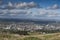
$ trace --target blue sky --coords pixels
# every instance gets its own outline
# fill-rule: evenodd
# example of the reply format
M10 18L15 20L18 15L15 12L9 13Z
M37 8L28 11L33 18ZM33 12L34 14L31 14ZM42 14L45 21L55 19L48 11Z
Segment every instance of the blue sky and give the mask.
M0 3L0 18L13 18L26 19L53 19L60 20L60 0L1 0Z

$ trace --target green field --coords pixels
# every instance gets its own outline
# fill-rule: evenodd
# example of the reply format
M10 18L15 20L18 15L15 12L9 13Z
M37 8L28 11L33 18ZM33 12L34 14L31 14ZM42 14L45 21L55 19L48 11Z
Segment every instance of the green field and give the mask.
M10 34L6 33L8 34L4 33L2 34L0 34L0 40L60 40L60 33L56 33L46 34L42 34L30 35L22 35L14 34Z

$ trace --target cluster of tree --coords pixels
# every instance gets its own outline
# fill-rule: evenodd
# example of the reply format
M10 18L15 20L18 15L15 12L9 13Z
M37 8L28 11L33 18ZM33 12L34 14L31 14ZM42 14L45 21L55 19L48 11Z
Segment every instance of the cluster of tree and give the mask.
M37 31L36 29L36 32L40 32L44 33L42 32L49 33L55 33L60 32L60 30L59 29L55 30L47 30L41 29L43 30L38 29Z
M0 32L5 33L9 33L22 35L29 35L29 32L31 31L22 30L24 31L19 30L17 30L9 29L11 30L7 29L3 29L1 30L0 28ZM43 32L48 33L53 33L60 32L60 30L47 30L41 29L43 30L38 29L38 30L33 31L36 32L40 32L45 33Z
M28 32L29 31L27 31L15 30L3 29L1 30L0 31L0 32L5 33L10 33L14 34L25 35L29 35Z

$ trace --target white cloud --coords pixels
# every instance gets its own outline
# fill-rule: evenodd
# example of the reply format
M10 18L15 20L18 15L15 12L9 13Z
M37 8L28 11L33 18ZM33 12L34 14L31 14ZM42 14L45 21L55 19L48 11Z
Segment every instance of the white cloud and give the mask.
M24 2L23 3L19 3L14 6L17 8L32 8L37 7L37 4L33 2L28 2L30 3Z
M60 7L56 4L55 4L51 7L54 9L56 9Z
M1 15L6 16L6 14L8 18L8 16L13 17L22 18L20 17L29 18L38 18L39 19L43 17L44 18L54 18L58 17L56 18L60 17L60 10L59 12L60 9L55 10L49 9L48 10L43 8L44 9L40 8L39 9L37 8L33 8L31 9L24 9L26 10L18 9L12 9L10 10L6 9L4 10L0 9L0 17Z
M48 9L59 9L60 7L58 4L54 4L53 6L48 7Z
M10 2L7 3L9 4L4 4L4 7L3 5L1 6L0 7L10 9L18 8L19 10L19 8L22 9L29 8L33 8L37 7L37 4L34 2L27 2L29 3L25 2L15 3L14 4Z
M6 9L4 10L0 9L0 15L3 14L3 15L7 15L7 14L11 16L23 15L27 15L28 11L27 13L27 10L26 10L14 9L10 10Z
M57 10L49 10L51 9L47 10L46 9L41 11L40 12L40 16L42 13L42 16L51 17L51 18L54 17L60 17L60 12Z
M8 4L9 7L12 7L13 5L10 1Z
M27 7L27 3L25 2L23 3L19 3L14 6L17 8L22 8Z

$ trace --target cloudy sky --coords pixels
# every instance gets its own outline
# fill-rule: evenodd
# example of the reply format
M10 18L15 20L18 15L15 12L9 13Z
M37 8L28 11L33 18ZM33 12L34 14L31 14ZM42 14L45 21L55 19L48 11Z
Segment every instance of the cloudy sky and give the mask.
M12 18L25 19L53 19L60 20L60 0L0 0L0 18Z

